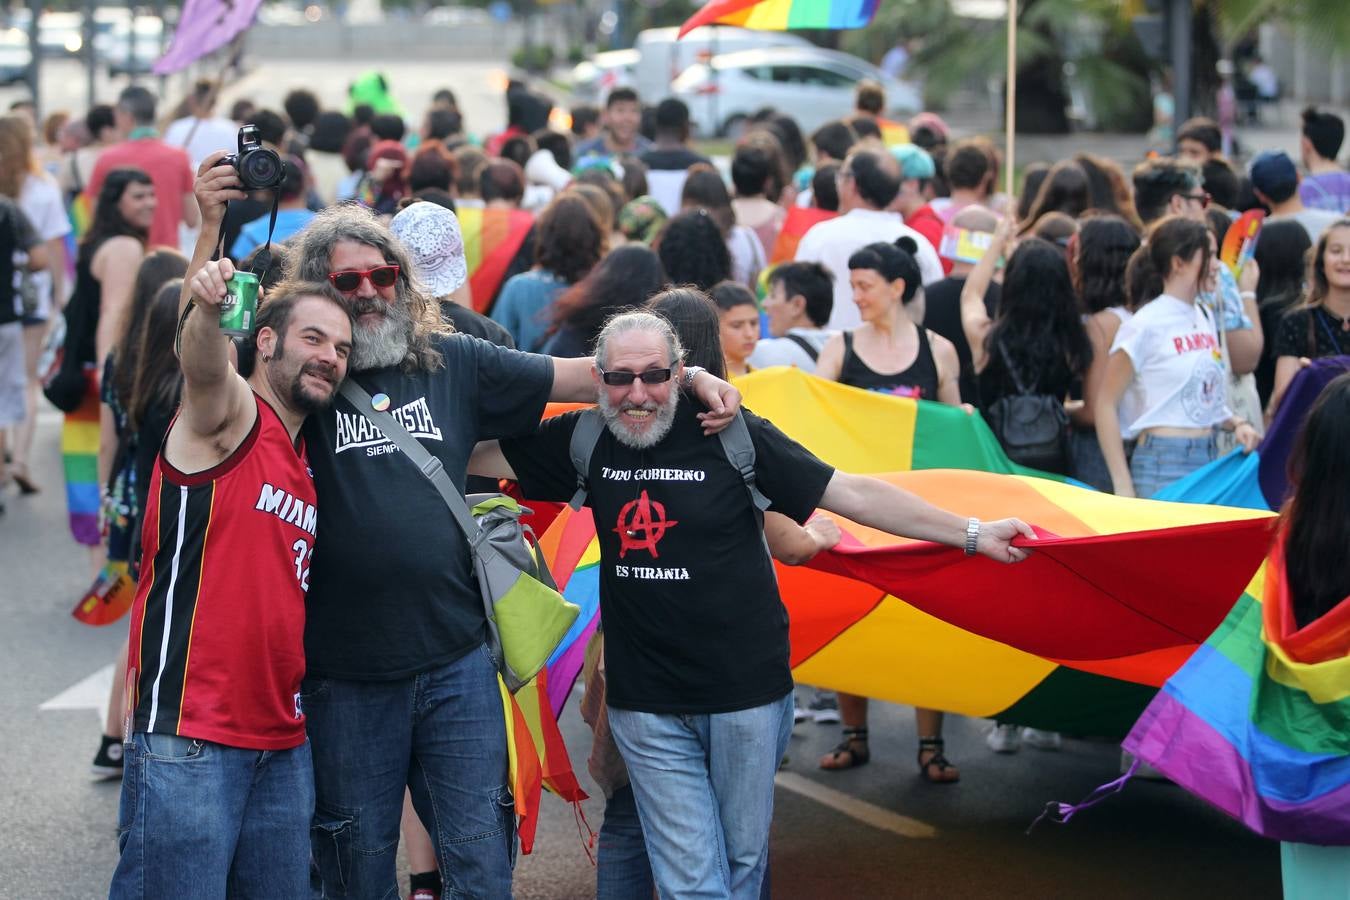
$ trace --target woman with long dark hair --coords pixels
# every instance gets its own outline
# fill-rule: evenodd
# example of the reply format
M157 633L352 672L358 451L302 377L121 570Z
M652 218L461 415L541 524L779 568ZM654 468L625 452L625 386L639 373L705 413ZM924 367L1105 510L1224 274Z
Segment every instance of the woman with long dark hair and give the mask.
M1045 395L1064 401L1075 382L1084 377L1093 356L1081 316L1063 249L1037 237L1021 241L1008 258L997 315L992 321L982 300L998 258L1004 254L1013 225L1006 218L996 232L992 244L970 275L962 291L962 325L972 351L972 365L978 377L980 406L988 415L1002 399L1022 394ZM1016 449L995 427L996 433L1014 461L1030 464L1030 460L1018 459ZM1049 470L1068 474L1068 453ZM1047 462L1037 462L1039 468L1047 468Z
M1212 235L1206 225L1176 216L1163 219L1149 234L1148 255L1162 282L1162 292L1119 328L1096 399L1094 417L1099 442L1117 495L1148 497L1217 457L1216 427L1233 433L1236 440L1249 452L1260 439L1251 424L1233 414L1226 401L1226 377L1215 322L1204 305L1196 302L1201 294L1214 289L1217 278ZM1128 391L1136 395L1134 420L1122 423L1118 405ZM1126 461L1122 438L1139 438L1131 460Z
M1309 253L1313 245L1307 231L1297 220L1279 220L1262 225L1253 258L1260 268L1256 290L1256 301L1264 335L1278 335L1284 315L1299 304L1304 295ZM1266 344L1255 372L1255 379L1259 398L1264 409L1273 391L1276 355L1273 340Z
M577 358L590 355L601 327L610 316L624 309L639 307L661 288L666 280L657 253L640 243L617 248L604 257L587 276L563 293L553 305L553 324L541 351L551 356Z
M1092 351L1092 360L1083 379L1082 404L1071 412L1071 476L1102 491L1111 491L1111 479L1095 433L1095 405L1111 347L1120 326L1132 316L1132 308L1126 293L1126 270L1131 257L1140 244L1140 236L1124 218L1112 214L1086 218L1080 226L1072 260L1072 274Z
M730 273L728 277L749 287L754 286L762 269L767 265L767 255L765 247L753 229L737 223L736 215L728 189L720 174L711 165L697 164L689 169L681 194L681 211L704 209L717 225L725 242L730 261ZM711 285L700 285L705 291Z
M704 291L731 276L731 261L722 232L709 211L702 209L689 209L678 214L668 222L657 239L655 247L670 283L674 285L689 285Z
M1267 420L1273 419L1285 392L1304 359L1350 354L1350 219L1341 219L1326 229L1317 242L1308 263L1306 293L1302 302L1283 316L1275 338L1273 354L1276 360L1272 392L1266 411Z
M112 453L98 453L97 444L99 413L98 377L102 364L115 345L130 303L139 264L143 256L156 204L153 182L142 169L124 168L111 171L104 180L94 210L93 222L78 248L75 285L67 309L66 366L83 366L87 384L83 400L65 419L63 442L71 529L77 541L94 549L101 545L98 523L99 485L107 482ZM95 551L91 560L96 573L103 564L102 553Z

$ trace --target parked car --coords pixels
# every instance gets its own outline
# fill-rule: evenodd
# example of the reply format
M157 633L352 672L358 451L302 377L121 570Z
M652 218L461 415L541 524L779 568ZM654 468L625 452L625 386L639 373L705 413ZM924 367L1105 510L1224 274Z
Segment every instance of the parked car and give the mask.
M768 105L792 114L807 134L827 121L851 114L856 83L866 78L880 82L886 93L888 114L900 117L922 110L922 98L917 87L888 76L878 68L852 55L813 47L780 47L723 54L685 69L671 85L671 93L689 105L693 125L701 136L738 135L754 112Z
M610 90L622 86L633 87L636 82L636 69L640 59L640 52L634 48L596 53L590 58L579 63L572 69L570 81L573 94L580 101L599 103Z
M163 52L164 27L162 20L148 15L135 18L134 26L130 23L121 23L115 26L96 43L101 61L106 64L109 77L133 74L148 74ZM133 56L132 33L133 26L135 37Z
M654 103L667 95L674 79L693 64L706 61L719 54L778 47L810 48L814 45L799 35L787 32L762 31L721 25L696 27L682 38L678 37L678 28L670 27L646 29L638 33L634 48L640 56L634 72L635 86L644 99Z
M0 29L0 85L6 86L22 83L26 79L31 61L31 55L27 34L15 28Z

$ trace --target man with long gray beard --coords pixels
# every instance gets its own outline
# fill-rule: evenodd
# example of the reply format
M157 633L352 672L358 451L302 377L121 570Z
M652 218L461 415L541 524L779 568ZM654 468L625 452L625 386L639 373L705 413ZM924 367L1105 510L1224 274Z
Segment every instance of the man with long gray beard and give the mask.
M601 550L601 589L610 726L629 772L658 893L663 898L759 898L767 859L775 774L792 726L792 679L789 667L788 622L762 535L762 518L719 442L702 439L694 405L681 401L683 347L667 320L645 311L614 316L599 334L593 365L594 392L605 427L593 451L586 477ZM945 512L886 482L834 470L765 421L748 412L743 415L755 450L755 484L776 511L804 523L818 506L893 534L954 545L1009 563L1024 558L1027 551L1011 546L1012 538L1034 534L1016 518L984 523ZM517 478L528 498L566 500L577 486L570 445L580 411L549 418L534 435L480 444L469 464L475 474Z
M321 508L319 527L329 542L312 561L306 633L307 674L302 693L314 759L316 790L313 854L325 897L396 897L396 856L405 784L436 848L448 896L509 898L514 850L514 802L510 791L505 725L494 661L485 642L485 620L465 541L433 486L364 415L340 395L332 409L311 419L306 430ZM462 491L470 452L477 441L534 432L547 402L593 400L589 361L556 359L506 350L453 330L441 320L437 303L420 289L404 248L369 210L340 205L321 212L292 242L288 275L328 282L351 299L356 319L349 370L379 409L387 409L438 459ZM704 373L696 384L709 428L725 427L740 401L731 385Z

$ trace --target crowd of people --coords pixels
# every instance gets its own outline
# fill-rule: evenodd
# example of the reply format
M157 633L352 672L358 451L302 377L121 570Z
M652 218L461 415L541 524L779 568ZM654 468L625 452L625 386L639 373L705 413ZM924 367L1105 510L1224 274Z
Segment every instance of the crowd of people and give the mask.
M66 465L72 529L97 572L119 563L139 585L94 771L124 780L114 897L167 896L200 879L265 886L260 896L306 896L312 880L335 896L389 896L401 830L412 868L411 897L509 896L515 844L502 709L467 551L437 494L339 386L349 373L431 451L461 488L467 476L516 479L529 499L567 501L582 478L597 520L620 522L633 502L684 523L662 540L660 582L644 581L622 528L601 529L604 651L588 665L584 712L596 735L591 769L607 796L598 854L600 897L765 896L773 778L795 718L842 723L842 742L818 763L831 771L868 763L867 698L819 693L794 705L785 619L768 556L799 564L840 538L819 507L894 533L935 540L1012 563L1032 532L1016 519L984 523L941 511L898 489L835 470L746 410L728 379L783 364L860 389L956 406L985 418L1011 460L1123 496L1149 497L1232 448L1254 449L1299 368L1350 345L1350 178L1338 163L1345 127L1333 113L1304 111L1300 158L1264 151L1240 169L1223 156L1219 126L1197 118L1177 129L1178 155L1141 160L1132 170L1091 154L1026 167L1017 198L999 192L1001 155L986 137L959 138L932 112L903 124L908 141L887 143L874 84L859 86L857 107L805 136L789 113L768 108L754 117L721 168L692 146L688 108L672 97L648 106L628 87L570 113L571 131L555 128L547 99L513 81L504 132L475 137L450 90L437 91L420 123L410 129L379 78L359 81L349 111L327 110L300 88L276 111L241 101L217 116L215 84L202 83L167 117L151 91L132 85L113 104L36 123L22 104L0 119L0 282L15 287L0 313L0 491L40 492L31 459L40 391L68 413L67 430L99 421L93 470ZM528 224L499 281L475 283L461 220L472 210L505 210ZM232 275L257 274L265 294L252 338L228 341L218 323ZM940 785L962 777L946 750L941 711L916 709L918 775ZM249 190L229 158L244 124L285 166L274 188ZM546 401L597 402L605 430L585 473L568 452L581 412L540 421ZM745 421L755 451L755 490L746 495L713 432ZM1219 259L1237 216L1265 212L1255 247L1236 266ZM992 722L989 748L1059 747L1059 735ZM99 525L82 527L76 506L92 484ZM230 551L247 546L251 565L229 565ZM151 864L190 853L193 868ZM791 233L803 210L815 224Z

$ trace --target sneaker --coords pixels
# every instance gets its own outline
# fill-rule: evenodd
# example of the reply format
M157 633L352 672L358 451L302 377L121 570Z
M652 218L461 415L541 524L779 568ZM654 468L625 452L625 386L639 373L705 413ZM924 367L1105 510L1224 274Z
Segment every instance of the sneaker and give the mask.
M836 695L832 692L818 691L808 706L812 718L818 724L836 724L841 722Z
M408 900L442 900L439 894L429 889L423 888L415 890L409 895Z
M794 718L794 725L812 718L812 714L809 708L800 704L800 698L794 693L794 708L793 712Z
M1022 742L1035 749L1045 751L1059 751L1062 747L1062 736L1057 732L1049 731L1027 727L1022 729L1020 737Z
M91 772L96 776L102 778L121 778L123 773L123 745L120 739L104 735L99 749L91 766Z
M1020 749L1021 739L1019 726L996 723L986 736L986 744L994 752L1007 754L1016 753Z

